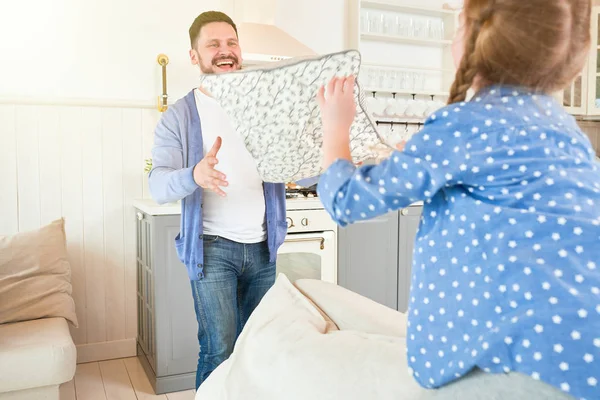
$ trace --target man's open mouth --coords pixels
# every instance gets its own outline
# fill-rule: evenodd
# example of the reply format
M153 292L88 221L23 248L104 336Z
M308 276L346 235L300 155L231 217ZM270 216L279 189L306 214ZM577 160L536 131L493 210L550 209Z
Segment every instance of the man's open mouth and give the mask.
M236 64L236 63L234 60L230 59L222 59L224 60L220 60L215 63L216 66L221 69L228 70L233 69Z

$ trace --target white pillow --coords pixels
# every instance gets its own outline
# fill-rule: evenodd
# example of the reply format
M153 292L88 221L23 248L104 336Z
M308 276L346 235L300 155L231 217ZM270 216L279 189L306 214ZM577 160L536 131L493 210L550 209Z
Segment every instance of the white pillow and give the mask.
M376 334L382 334L391 336L406 337L407 327L407 315L370 299L336 284L315 279L297 279L293 284L303 295L311 299L314 305L321 310L324 315L333 320L340 330L352 330Z
M201 88L218 101L231 118L232 123L244 140L247 149L256 161L259 173L265 182L292 182L320 175L322 158L322 128L320 111L316 97L319 88L336 76L358 76L361 60L359 51L352 50L310 58L299 58L228 73L201 75ZM351 154L355 162L362 162L376 157L388 148L376 129L376 125L366 110L360 86L357 79L354 92L357 110L350 134Z
M365 333L353 330L339 330L325 318L320 311L281 273L273 287L269 290L248 321L237 342L231 357L219 366L200 387L196 395L197 400L209 399L214 400L236 399L253 400L279 400L334 399L355 400L375 399L379 400L413 398L423 390L408 373L406 357L405 338Z

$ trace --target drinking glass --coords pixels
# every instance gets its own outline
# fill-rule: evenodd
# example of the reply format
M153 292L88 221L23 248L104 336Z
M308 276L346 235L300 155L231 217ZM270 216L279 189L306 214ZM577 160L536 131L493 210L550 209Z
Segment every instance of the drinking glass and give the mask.
M361 33L368 33L369 31L369 27L370 19L369 21L370 13L362 9L361 14L360 21L360 25Z
M369 20L369 33L376 34L381 34L383 31L383 14L379 13L370 13Z

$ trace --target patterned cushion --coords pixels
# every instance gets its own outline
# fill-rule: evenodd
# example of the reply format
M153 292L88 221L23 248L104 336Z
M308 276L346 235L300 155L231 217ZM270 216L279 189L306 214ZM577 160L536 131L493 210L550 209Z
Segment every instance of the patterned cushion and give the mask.
M357 76L360 68L360 53L353 50L315 57L295 59L222 74L201 75L201 87L218 101L230 116L237 131L244 139L246 147L256 161L259 172L265 182L292 182L317 176L322 172L322 134L321 116L316 97L319 87L326 84L335 76ZM355 162L362 162L374 158L387 147L377 131L375 124L366 111L358 80L354 89L357 111L350 133L351 154Z

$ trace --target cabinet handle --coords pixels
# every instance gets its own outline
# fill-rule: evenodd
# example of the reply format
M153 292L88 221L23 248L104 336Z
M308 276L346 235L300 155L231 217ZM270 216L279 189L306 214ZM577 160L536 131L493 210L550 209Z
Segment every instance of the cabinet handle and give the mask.
M290 242L288 243L295 242L311 242L315 241L320 242L320 249L323 250L325 249L325 245L324 247L325 242L325 238L300 238L296 239L292 238L290 239L286 239L285 242Z
M144 217L142 213L138 212L136 214L137 219L141 221Z
M288 228L296 227L295 226L292 218L288 217L286 219L288 223Z
M303 218L301 221L302 225L304 226L308 226L309 222L307 218Z
M401 215L403 216L407 216L408 214L408 210L406 209L402 209L401 211Z

